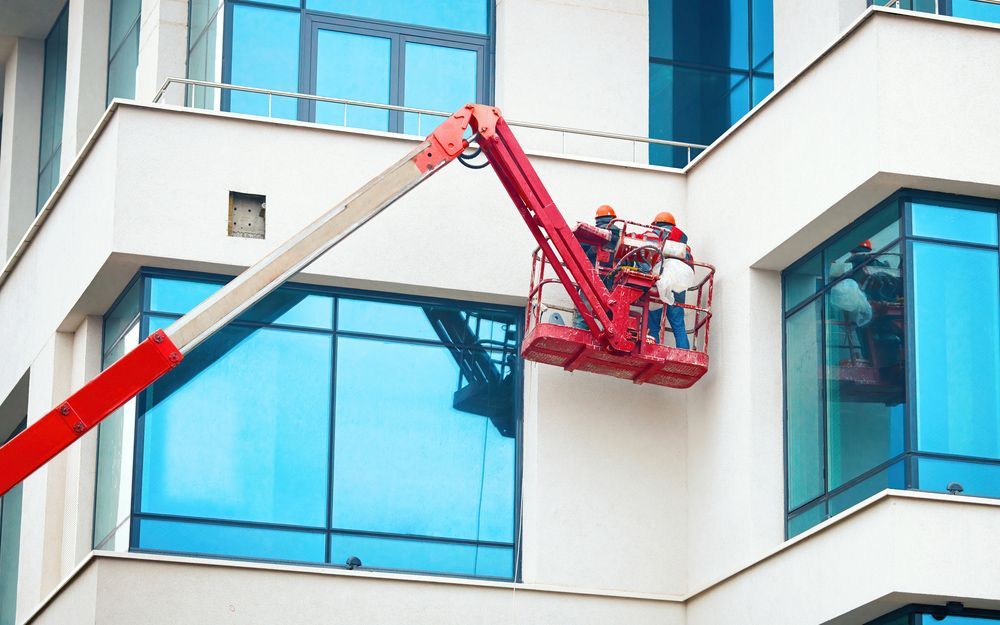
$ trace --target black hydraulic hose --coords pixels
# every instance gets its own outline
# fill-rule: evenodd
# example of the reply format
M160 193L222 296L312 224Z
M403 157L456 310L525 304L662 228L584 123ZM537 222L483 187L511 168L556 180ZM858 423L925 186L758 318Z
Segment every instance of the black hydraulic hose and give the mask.
M482 169L488 166L489 162L488 160L478 165L471 164L472 159L478 157L482 152L481 146L478 146L473 153L467 155L463 153L458 155L458 159L463 166L472 169Z

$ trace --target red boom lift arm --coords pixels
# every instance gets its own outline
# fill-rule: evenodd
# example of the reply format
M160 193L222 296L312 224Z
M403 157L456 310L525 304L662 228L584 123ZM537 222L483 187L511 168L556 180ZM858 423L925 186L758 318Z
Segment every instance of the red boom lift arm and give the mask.
M635 350L639 334L627 309L644 291L628 285L617 286L609 293L498 110L493 107L469 103L437 127L416 149L248 269L167 328L158 331L0 448L0 492L1 496L183 360L184 355L405 194L459 156L470 144L463 136L470 127L478 143L576 307L586 321L594 341L610 353L627 354Z

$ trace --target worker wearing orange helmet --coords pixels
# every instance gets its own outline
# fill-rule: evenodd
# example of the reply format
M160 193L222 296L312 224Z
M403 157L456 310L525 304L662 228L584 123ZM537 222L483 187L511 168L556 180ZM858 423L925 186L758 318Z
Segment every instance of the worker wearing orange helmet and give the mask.
M605 204L598 207L595 212L595 226L610 231L610 238L608 242L599 246L593 245L583 245L584 252L591 264L596 269L607 268L608 264L604 261L600 262L598 258L600 249L609 252L606 256L608 260L613 260L621 235L621 228L613 222L617 218L614 209L609 205ZM578 328L588 329L581 316L577 315L573 325ZM607 285L607 275L605 279Z
M686 333L684 308L678 304L686 304L686 290L672 291L672 303L670 299L671 293L660 293L660 297L664 300L666 306L654 309L650 309L648 317L648 333L654 342L659 342L659 333L663 312L665 307L667 319L674 337L676 347L682 349L690 349L690 344ZM679 243L686 246L688 242L688 237L676 224L676 220L671 212L663 211L654 216L653 225L657 229L660 242L666 247L667 242ZM663 262L675 262L682 268L681 262L691 268L690 273L693 280L693 259L690 253L690 248L685 248L683 258L665 258Z

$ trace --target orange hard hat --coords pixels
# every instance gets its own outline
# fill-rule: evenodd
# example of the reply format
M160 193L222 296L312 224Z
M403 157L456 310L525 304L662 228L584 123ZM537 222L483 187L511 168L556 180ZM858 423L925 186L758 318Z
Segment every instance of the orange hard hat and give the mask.
M595 217L609 217L616 218L616 214L613 208L609 205L605 204L600 206L597 208Z
M672 213L668 211L663 211L658 213L655 217L653 221L654 224L665 223L673 226L677 224Z
M872 250L872 244L870 240L864 240L864 241L859 242L858 247L864 248L870 251Z

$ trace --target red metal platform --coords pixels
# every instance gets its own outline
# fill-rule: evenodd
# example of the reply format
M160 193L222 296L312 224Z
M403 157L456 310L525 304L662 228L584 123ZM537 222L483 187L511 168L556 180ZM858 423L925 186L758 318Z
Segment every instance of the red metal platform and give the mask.
M522 345L522 355L526 360L559 366L568 371L585 371L630 380L636 383L646 383L675 388L689 388L708 371L708 355L703 352L679 349L663 345L648 343L640 347L637 354L621 355L607 352L593 337L589 331L567 326L548 323L537 323L525 336Z

